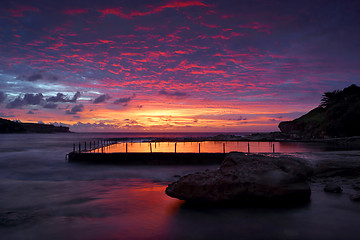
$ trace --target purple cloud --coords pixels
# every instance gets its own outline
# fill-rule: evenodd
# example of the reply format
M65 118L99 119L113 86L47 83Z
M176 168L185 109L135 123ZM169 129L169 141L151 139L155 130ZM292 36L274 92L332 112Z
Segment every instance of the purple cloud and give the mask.
M70 109L72 110L66 110L65 113L69 115L74 115L78 113L83 111L84 109L84 108L83 104L78 104L80 105L75 105L75 106Z

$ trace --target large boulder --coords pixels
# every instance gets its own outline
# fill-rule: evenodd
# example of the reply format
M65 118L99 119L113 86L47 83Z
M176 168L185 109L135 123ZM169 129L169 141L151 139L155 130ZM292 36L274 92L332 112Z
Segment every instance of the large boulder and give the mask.
M339 185L335 183L329 183L325 185L324 190L325 192L334 193L341 193L343 191L340 185Z
M224 160L218 170L201 172L187 175L181 178L167 187L166 194L172 197L190 202L205 203L216 203L229 202L250 201L259 200L267 203L272 202L287 201L296 202L309 200L311 193L310 187L305 180L311 173L311 168L299 159L287 157L273 157L260 155L237 153L230 153Z

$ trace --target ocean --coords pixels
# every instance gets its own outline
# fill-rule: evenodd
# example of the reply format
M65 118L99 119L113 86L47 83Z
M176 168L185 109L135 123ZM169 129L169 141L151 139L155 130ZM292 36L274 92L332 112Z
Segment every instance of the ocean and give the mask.
M360 204L349 200L346 192L351 191L349 186L344 186L344 194L330 194L323 192L321 183L311 183L312 192L311 203L302 206L270 208L262 207L212 207L196 208L186 205L183 201L168 197L165 193L166 186L179 177L194 172L218 168L216 166L109 166L70 164L65 159L65 155L71 151L73 143L92 141L99 138L122 137L171 137L210 136L214 133L121 133L75 133L71 134L0 134L0 239L168 239L357 239L360 232L358 225L358 214L360 210ZM287 144L284 153L303 157L312 161L316 161L333 156L334 152L320 144L308 144L296 143L296 150ZM316 152L323 153L317 156Z

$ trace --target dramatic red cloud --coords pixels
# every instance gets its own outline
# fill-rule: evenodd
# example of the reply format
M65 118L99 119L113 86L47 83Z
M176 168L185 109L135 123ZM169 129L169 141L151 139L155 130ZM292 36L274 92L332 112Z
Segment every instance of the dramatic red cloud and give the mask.
M38 12L40 11L39 8L27 5L18 5L17 4L16 9L12 9L8 11L12 14L13 17L22 17L24 16L24 12Z
M136 26L136 30L139 31L140 30L147 31L151 31L155 29L154 27L150 27Z
M68 15L70 15L83 14L88 12L88 9L68 9L67 11L66 9L64 13Z
M294 118L317 105L322 92L342 88L358 80L359 72L357 57L358 41L356 11L344 18L334 18L330 28L328 19L322 19L317 9L310 4L303 4L301 12L294 1L278 1L271 3L264 1L230 1L197 0L153 1L142 0L122 1L93 0L81 1L56 1L36 0L30 6L27 0L17 0L1 5L0 50L0 115L22 120L60 121L91 129L101 128L117 130L216 131L276 130L278 121ZM56 96L65 96L69 100L78 91L82 95L74 102L46 102ZM40 94L44 97L35 105L22 100L26 94ZM325 16L340 15L340 9L354 9L345 1L339 4L345 8L330 9Z
M138 11L132 11L129 13L124 13L121 8L111 8L101 9L97 11L101 12L103 17L110 14L118 16L122 18L130 18L140 16L144 16L161 12L169 8L182 8L195 6L199 6L206 7L207 5L199 1L180 1L176 0L157 7L151 6L150 5L150 10L142 12Z
M122 18L130 18L130 16L127 16L129 15L123 13L122 8L107 8L105 9L101 9L97 10L102 14L102 18L103 17L110 14L118 16Z
M237 27L241 28L245 28L252 29L256 30L260 32L265 32L269 34L272 32L270 32L271 26L272 25L268 25L256 22L251 22L253 23L249 23L244 25L240 25Z

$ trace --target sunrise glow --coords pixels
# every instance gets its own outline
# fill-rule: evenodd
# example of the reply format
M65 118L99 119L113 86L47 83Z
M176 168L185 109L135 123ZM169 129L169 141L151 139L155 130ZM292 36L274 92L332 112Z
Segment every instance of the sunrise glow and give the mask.
M0 3L0 117L27 122L41 122L67 126L73 131L99 131L112 132L143 131L231 132L276 131L279 122L296 118L318 105L322 92L336 89L341 89L353 83L360 83L357 51L359 50L359 30L356 26L356 15L342 13L351 11L351 7L326 8L326 0L315 4L309 1L300 6L291 1L269 5L267 1L237 1L193 0L147 1L142 0L126 1L53 1L44 5L39 1L24 1L5 1ZM317 12L320 7L331 18L318 16ZM335 18L340 13L347 17Z

